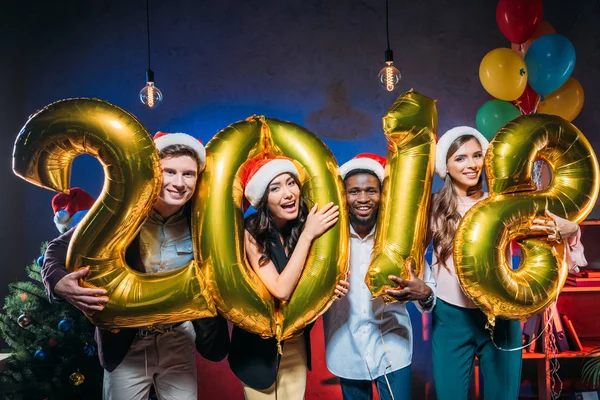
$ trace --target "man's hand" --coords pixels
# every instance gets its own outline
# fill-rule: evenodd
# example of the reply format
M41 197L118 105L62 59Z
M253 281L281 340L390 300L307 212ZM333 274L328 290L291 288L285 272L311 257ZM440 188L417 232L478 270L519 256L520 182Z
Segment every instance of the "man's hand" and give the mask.
M430 297L433 292L431 288L425 284L422 280L417 277L414 271L414 267L410 261L406 261L410 276L410 280L405 280L391 274L388 278L392 281L400 286L400 289L388 289L384 292L392 297L401 302L412 301L424 301Z
M69 274L64 276L54 287L54 293L67 301L88 315L92 315L94 312L103 310L105 305L108 301L108 297L101 297L107 294L106 290L102 289L93 289L81 287L78 281L89 273L89 267L85 267Z

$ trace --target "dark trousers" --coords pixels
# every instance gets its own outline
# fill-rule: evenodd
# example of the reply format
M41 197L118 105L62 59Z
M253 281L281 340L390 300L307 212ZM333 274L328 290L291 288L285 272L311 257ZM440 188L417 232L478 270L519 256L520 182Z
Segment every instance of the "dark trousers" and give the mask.
M380 400L391 400L390 388L392 392L395 400L410 400L412 388L412 371L410 365L406 367L379 377L373 381L367 380L356 380L340 378L341 387L344 400L373 400L373 395L372 384L375 383Z

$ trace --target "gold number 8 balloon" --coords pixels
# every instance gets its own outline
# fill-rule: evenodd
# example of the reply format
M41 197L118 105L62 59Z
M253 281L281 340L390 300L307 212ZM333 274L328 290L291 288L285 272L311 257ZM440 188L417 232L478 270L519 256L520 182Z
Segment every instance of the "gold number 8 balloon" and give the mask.
M454 257L458 277L464 291L482 310L488 317L491 327L497 317L508 319L524 319L541 311L554 301L564 285L568 271L562 247L543 238L523 240L520 244L523 256L520 267L516 270L512 269L506 257L506 249L511 240L541 236L530 231L529 227L536 216L544 216L544 209L578 223L590 213L598 197L599 179L598 161L590 144L581 132L572 124L559 117L539 114L518 117L501 129L490 144L485 160L486 175L490 196L477 204L466 214L458 228L454 248ZM548 163L553 173L550 187L538 192L532 177L533 163L538 158Z
M150 134L134 116L116 106L102 100L81 98L63 100L50 104L29 119L17 137L13 155L13 169L16 174L29 182L54 191L68 192L72 160L80 154L93 155L105 169L104 189L92 208L76 228L69 247L66 266L69 271L90 265L90 272L82 284L92 287L101 287L107 290L109 301L104 310L87 317L97 326L107 329L125 327L134 327L176 322L215 315L215 307L195 260L175 271L155 274L145 274L134 271L126 265L124 254L152 207L160 189L162 175L159 157Z
M197 256L210 287L217 307L222 314L242 328L265 337L275 337L279 340L285 340L314 320L331 304L336 284L347 271L349 226L341 179L336 160L324 144L312 133L297 125L287 122L261 117L251 117L246 120L235 123L216 134L207 145L207 161L201 184L195 196L197 206L194 213L198 228L197 247L201 253ZM315 203L323 205L331 201L340 206L340 216L337 224L314 242L297 285L289 301L284 301L277 307L274 299L266 289L247 262L243 245L244 229L243 213L241 209L243 193L238 172L244 161L262 154L284 155L296 161L301 174L302 192L309 206Z

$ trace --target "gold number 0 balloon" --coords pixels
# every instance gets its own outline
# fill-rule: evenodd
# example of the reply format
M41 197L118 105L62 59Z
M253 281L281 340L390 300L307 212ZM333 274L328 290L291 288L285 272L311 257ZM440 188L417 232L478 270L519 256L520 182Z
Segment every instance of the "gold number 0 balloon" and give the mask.
M529 115L516 118L500 130L491 143L486 156L485 165L490 197L478 203L466 214L458 228L454 246L454 259L458 277L464 291L486 314L492 326L496 317L511 319L524 319L541 311L552 302L563 287L568 270L563 258L562 246L556 249L544 239L528 239L520 243L523 257L520 268L516 270L511 269L506 259L506 249L511 240L535 236L528 228L535 216L544 216L545 209L577 223L582 221L591 211L598 196L599 180L598 162L590 143L576 127L559 117L547 115ZM544 159L554 172L552 181L548 189L538 192L532 178L532 167L536 158Z
M246 330L268 337L276 337L280 340L285 340L314 320L325 311L331 302L336 284L347 272L348 242L348 222L341 181L336 160L331 153L315 135L295 124L262 117L252 117L244 121L235 123L221 131L207 144L207 162L202 182L196 196L198 206L195 210L201 241L198 245L200 252L198 258L212 291L216 306L223 315ZM321 206L331 201L340 206L340 218L336 225L313 243L299 282L290 300L282 303L280 308L276 309L274 300L247 263L244 246L244 223L241 209L243 192L238 175L239 168L246 160L264 153L288 156L301 164L300 173L304 174L302 192L310 206L316 202Z
M158 154L151 136L136 118L122 109L104 101L84 98L62 100L49 105L30 118L17 137L13 157L13 170L19 176L32 183L54 191L68 192L72 162L77 155L86 154L94 156L103 166L106 176L102 193L84 219L77 226L69 247L66 266L69 271L90 265L90 273L85 279L84 285L106 288L110 300L103 311L87 317L96 325L106 329L168 323L215 315L215 310L195 261L178 270L156 274L143 274L128 268L124 259L125 250L134 238L158 195L162 175Z
M404 262L410 259L418 276L422 276L427 225L427 215L431 192L434 168L435 136L437 125L437 110L435 101L411 90L398 98L383 119L383 127L389 143L381 203L377 223L377 229L371 262L365 281L374 296L383 296L384 302L396 301L385 294L385 290L396 286L388 279L388 275L396 275L409 280L409 272Z

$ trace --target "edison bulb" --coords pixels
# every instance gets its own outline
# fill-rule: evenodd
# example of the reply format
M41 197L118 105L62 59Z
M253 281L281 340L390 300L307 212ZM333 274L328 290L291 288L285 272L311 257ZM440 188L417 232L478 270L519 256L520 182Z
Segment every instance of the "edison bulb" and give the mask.
M383 87L388 91L393 91L395 88L401 77L400 71L393 66L393 61L387 61L385 67L378 73L378 78Z
M147 82L145 87L140 91L139 96L142 103L143 104L150 109L155 108L162 102L163 98L162 92L158 88L154 86L154 82Z

